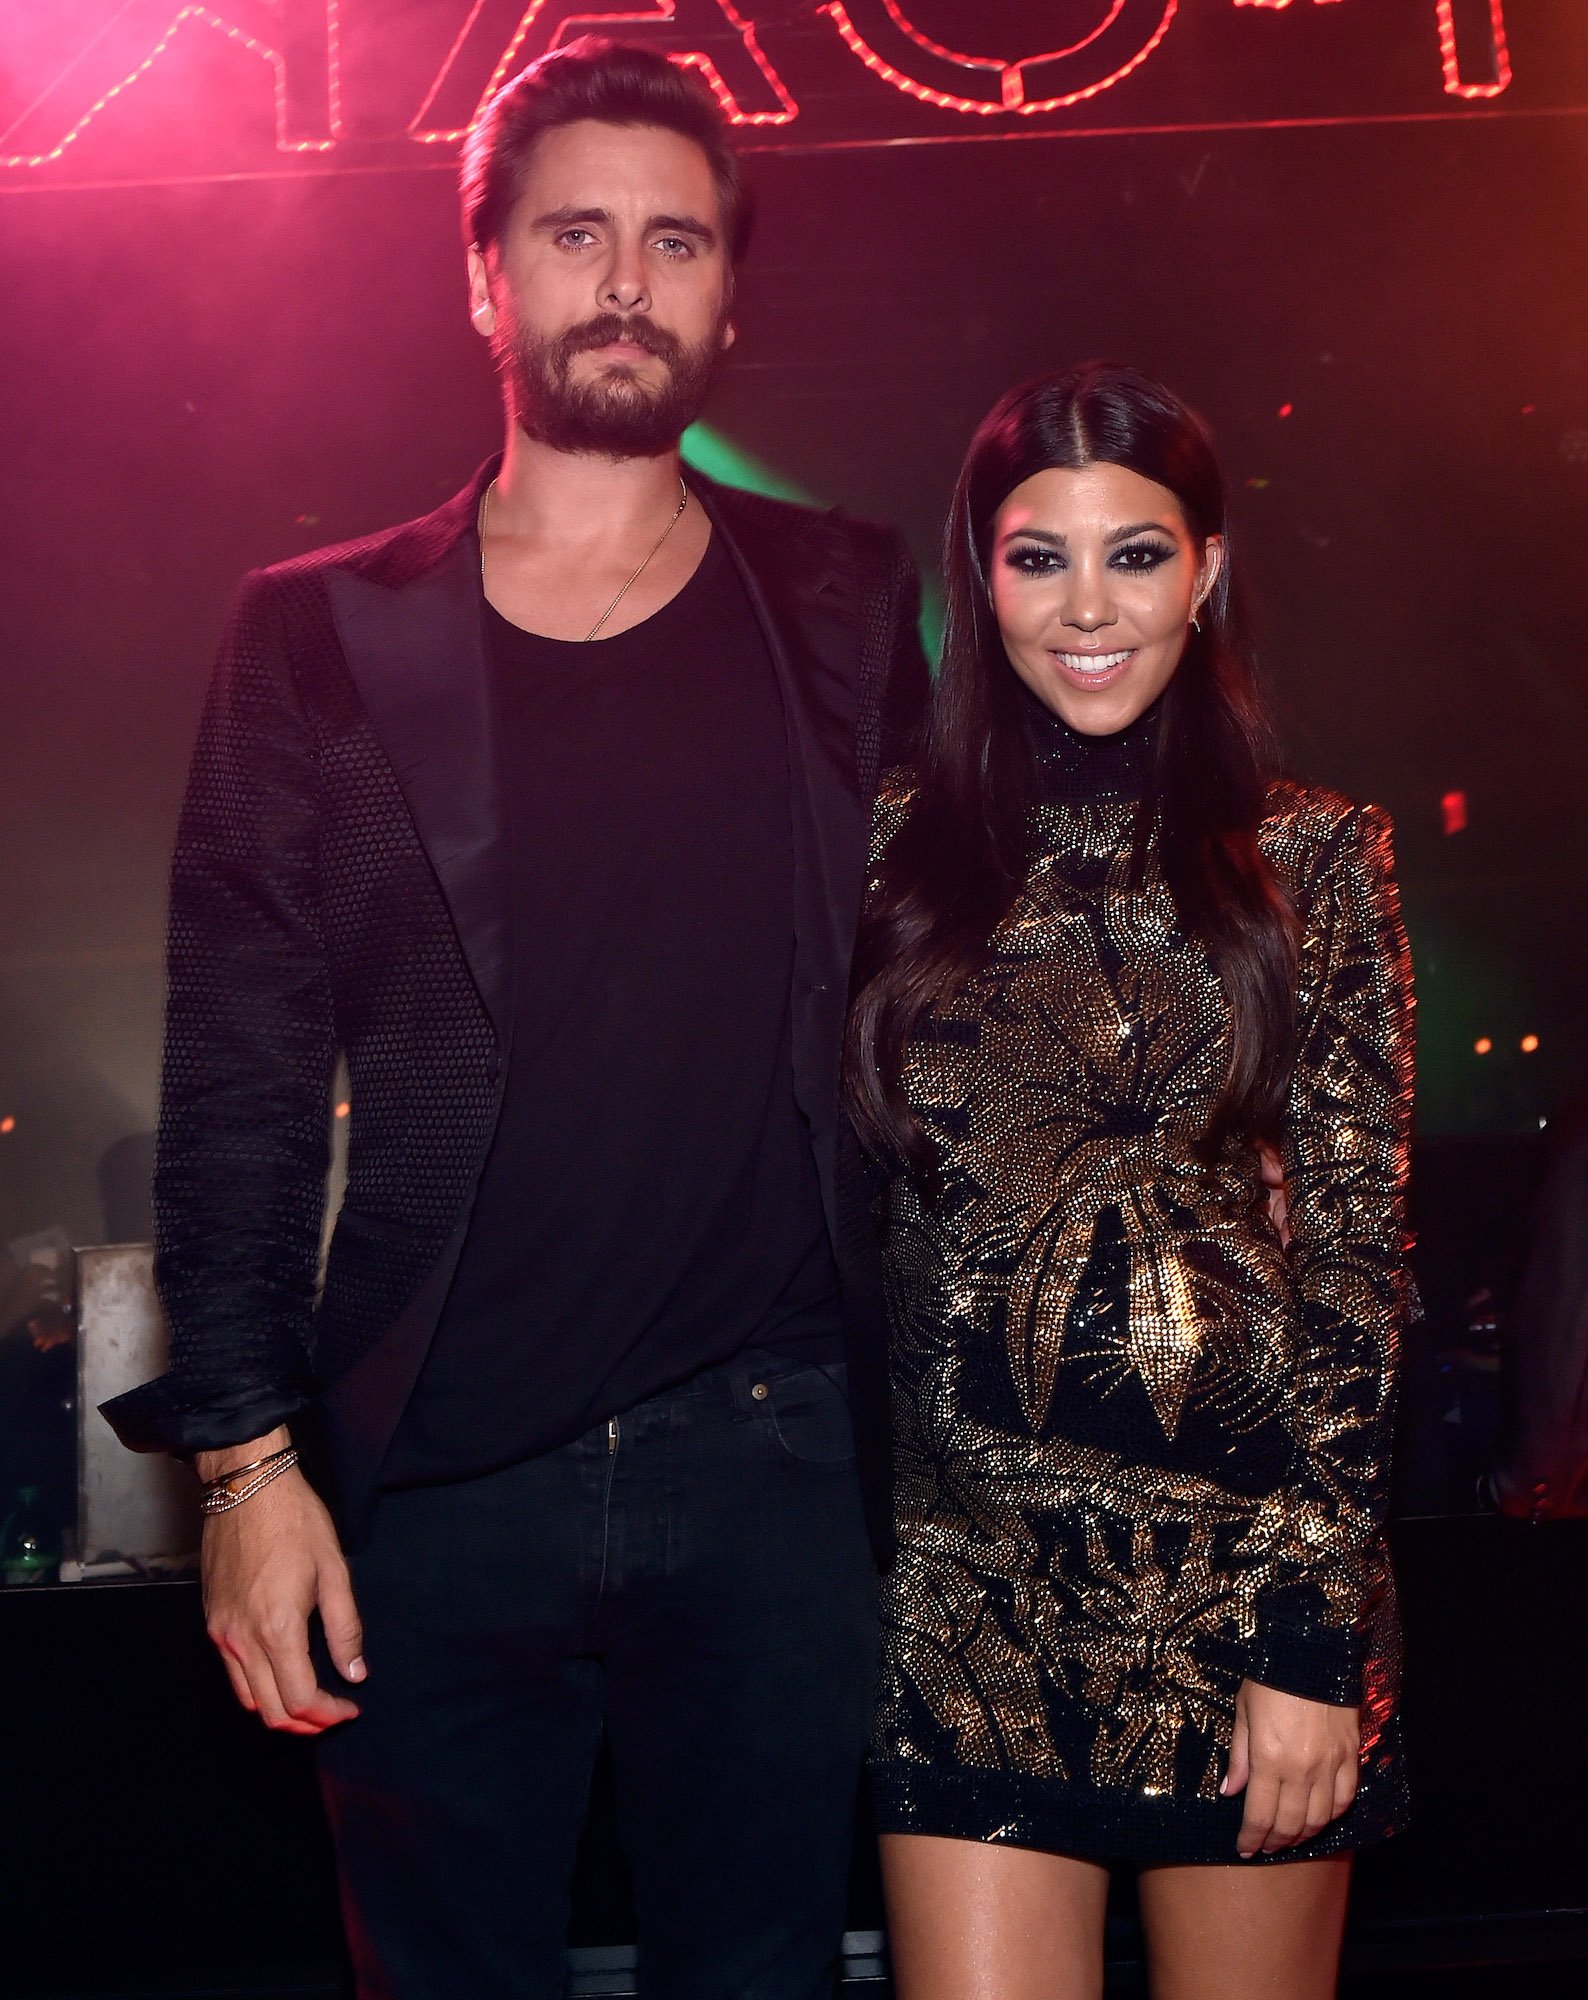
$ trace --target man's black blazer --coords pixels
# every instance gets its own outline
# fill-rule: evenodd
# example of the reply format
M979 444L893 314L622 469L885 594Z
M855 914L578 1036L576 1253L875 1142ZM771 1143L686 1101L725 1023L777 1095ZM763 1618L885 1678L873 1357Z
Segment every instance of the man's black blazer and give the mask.
M512 956L507 836L483 624L476 508L495 462L438 512L393 530L250 574L238 594L201 725L172 864L165 1061L155 1184L158 1281L172 1336L170 1372L104 1407L127 1445L184 1454L250 1439L288 1420L348 1540L361 1532L387 1444L417 1378L456 1262L502 1099ZM879 1277L857 1153L840 1111L839 1064L851 950L865 874L870 813L879 770L897 757L927 692L912 561L891 531L725 488L690 474L691 484L738 567L769 643L787 719L795 857L794 1077L813 1147L842 1283L859 1451L874 1537L887 1547L887 1394ZM319 1285L332 1077L339 1052L350 1074L348 1182Z

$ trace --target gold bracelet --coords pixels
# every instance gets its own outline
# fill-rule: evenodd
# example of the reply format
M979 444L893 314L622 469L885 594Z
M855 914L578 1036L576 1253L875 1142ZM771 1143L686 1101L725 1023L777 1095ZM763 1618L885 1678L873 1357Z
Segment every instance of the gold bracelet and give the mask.
M297 1448L287 1447L281 1453L272 1455L270 1462L240 1489L234 1491L220 1483L205 1487L200 1500L200 1514L207 1517L226 1513L241 1505L298 1463Z
M258 1471L285 1457L293 1448L290 1444L250 1462L233 1467L209 1480L201 1482L206 1493L229 1485L232 1480Z

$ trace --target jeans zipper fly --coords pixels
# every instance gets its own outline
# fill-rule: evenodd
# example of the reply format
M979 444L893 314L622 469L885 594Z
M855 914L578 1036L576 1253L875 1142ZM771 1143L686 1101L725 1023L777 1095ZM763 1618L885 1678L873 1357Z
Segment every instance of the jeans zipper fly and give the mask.
M610 1456L616 1453L619 1441L619 1425L617 1417L611 1417L607 1428L608 1450Z

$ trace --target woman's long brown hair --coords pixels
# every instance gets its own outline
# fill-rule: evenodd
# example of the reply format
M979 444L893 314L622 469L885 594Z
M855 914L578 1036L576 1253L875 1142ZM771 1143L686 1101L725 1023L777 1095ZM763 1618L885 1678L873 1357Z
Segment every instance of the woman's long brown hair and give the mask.
M992 608L987 569L995 516L1010 492L1042 469L1124 465L1174 493L1197 545L1225 536L1225 562L1163 698L1154 754L1135 822L1133 865L1137 882L1155 853L1185 931L1204 946L1227 996L1231 1029L1229 1067L1203 1143L1215 1149L1231 1131L1252 1139L1277 1136L1293 1054L1296 960L1294 914L1257 846L1273 765L1272 739L1260 702L1248 636L1231 587L1224 485L1208 432L1196 414L1153 378L1117 364L1095 363L1025 384L1002 398L970 443L946 531L944 650L905 822L886 850L857 942L844 1073L851 1114L870 1150L932 1179L935 1145L904 1097L901 1077L905 1042L925 1007L976 972L1027 871L1037 786L1035 747Z

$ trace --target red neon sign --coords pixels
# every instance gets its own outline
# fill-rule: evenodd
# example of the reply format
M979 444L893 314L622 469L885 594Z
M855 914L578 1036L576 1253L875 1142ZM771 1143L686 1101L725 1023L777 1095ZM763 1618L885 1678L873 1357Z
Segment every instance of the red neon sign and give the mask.
M1512 82L1512 71L1507 43L1502 0L1489 0L1490 55L1493 71L1492 79L1479 82L1464 82L1461 75L1460 58L1452 0L1436 0L1436 20L1445 91L1449 94L1468 99L1495 97L1503 93Z
M473 0L458 33L407 131L419 143L457 143L467 134L500 84L531 60L586 32L599 32L642 44L657 27L666 33L674 60L700 70L732 123L751 126L789 124L798 114L798 104L759 47L756 31L729 0L654 0L649 7L619 0L605 9L589 3L547 9L547 0L513 0L508 17L517 16L508 41L481 88L463 83L466 100L458 95L462 78L479 75L501 30L502 6L489 0ZM750 88L770 101L748 109L708 53L676 47L678 37L721 38L725 28L733 33L748 65Z
M803 115L783 70L822 56L821 33L832 35L822 86L829 118L835 97L830 71L849 57L896 93L940 112L990 121L1059 112L1113 89L1151 62L1180 15L1220 5L1278 13L1307 8L1307 0L1118 0L1088 0L1090 25L1066 44L1019 51L956 48L922 29L908 10L917 0L810 0L804 26L793 30L787 0L773 8L742 0L431 0L433 11L456 25L433 77L428 56L403 108L372 142L456 143L470 130L490 95L519 65L591 29L657 45L704 76L733 124L790 129ZM373 0L104 0L106 20L69 52L0 138L0 169L47 169L76 149L87 131L154 68L200 36L218 36L270 72L276 152L326 155L344 144L344 15L356 12L362 28ZM1499 98L1514 82L1502 0L1400 0L1431 17L1444 93L1469 101ZM995 27L968 3L963 11L977 41L995 40ZM779 49L776 63L764 47L756 13ZM422 51L422 35L405 46Z
M62 158L100 114L166 56L183 31L212 30L268 65L272 73L277 151L285 153L329 152L342 138L339 0L219 0L226 12L194 0L131 0L113 16L118 35L108 46L104 28L72 55L36 104L73 85L83 109L48 143L34 152L0 153L0 167L42 168ZM116 65L116 51L124 50L130 35L146 34L145 52L129 70ZM26 112L0 139L0 145L29 118Z
M1014 112L1022 115L1062 109L1095 96L1127 77L1156 51L1173 22L1181 0L1097 0L1103 14L1094 28L1067 47L1045 50L1013 61L952 50L928 38L913 26L896 0L853 0L853 14L843 0L828 0L821 10L832 20L847 47L873 72L901 92L942 109L978 116ZM957 73L958 91L922 79L923 60ZM988 95L964 95L970 79L987 78ZM1078 58L1085 64L1086 81L1081 81L1075 65ZM869 24L869 36L856 24L854 14Z

